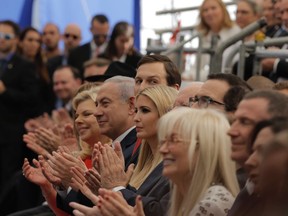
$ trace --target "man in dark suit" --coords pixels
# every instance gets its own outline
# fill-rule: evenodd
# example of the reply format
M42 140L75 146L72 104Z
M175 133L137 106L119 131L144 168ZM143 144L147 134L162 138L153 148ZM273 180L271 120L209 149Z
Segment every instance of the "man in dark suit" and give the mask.
M96 100L96 106L97 108L95 113L100 129L100 133L105 135L113 140L112 146L116 141L120 142L125 161L126 168L129 163L136 163L138 158L138 152L132 154L137 138L134 122L135 109L134 104L134 79L129 77L119 76L115 76L105 81L99 90ZM60 193L57 194L57 207L71 214L73 210L69 205L69 202L78 200L77 201L88 206L94 205L86 198L86 201L82 194L71 190L66 197L60 197Z
M74 66L72 67L76 67L83 75L83 63L91 58L96 57L101 53L103 53L107 45L107 41L109 29L109 23L108 18L104 15L100 14L102 15L97 15L92 18L90 30L92 34L93 38L93 40L71 51L71 52L68 59L68 64Z
M112 146L115 141L120 141L125 160L126 166L130 160L136 139L136 132L134 122L134 116L135 112L134 107L134 79L132 78L120 76L116 76L109 79L104 82L99 91L97 95L96 102L96 110L95 115L97 119L100 129L100 133L105 135L113 140Z
M0 188L4 188L9 179L15 171L21 168L22 160L22 149L24 145L22 143L22 136L24 133L24 122L28 117L26 113L30 106L33 106L33 101L36 97L35 93L37 92L36 79L33 65L27 62L15 54L18 38L20 31L18 25L11 21L0 21Z
M69 54L72 49L74 49L79 46L82 38L81 35L81 30L79 26L75 24L68 24L65 29L63 34L62 37L64 44L64 53L61 55L56 56L52 58L48 59L47 66L51 79L52 77L54 72L59 66L63 65L67 65L68 61Z

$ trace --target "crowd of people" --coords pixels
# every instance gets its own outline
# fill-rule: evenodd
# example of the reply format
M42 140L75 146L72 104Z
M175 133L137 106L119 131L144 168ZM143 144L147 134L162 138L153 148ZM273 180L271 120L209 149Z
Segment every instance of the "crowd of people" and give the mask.
M143 55L134 48L134 27L126 22L118 22L111 31L108 18L100 13L91 19L91 41L81 46L81 27L69 23L62 34L56 24L47 23L41 32L31 26L21 31L17 24L9 20L0 21L0 211L0 215L18 216L83 215L115 216L196 215L238 216L287 215L288 137L288 81L273 83L275 76L254 76L245 81L233 73L214 73L207 76L204 82L183 82L178 68L168 57L160 54ZM200 22L198 30L203 31L204 39L208 42L215 33L224 41L242 28L259 18L259 3L251 0L238 0L236 25L231 20L222 0L204 0L200 10ZM273 11L276 3L281 15L273 16L266 11L268 26L265 31L270 38L279 31L284 32L287 0L276 1L263 0L263 9ZM58 42L64 40L64 52L59 49ZM287 74L274 72L278 77L285 78ZM277 64L285 64L286 60L276 60ZM245 39L249 40L255 36L250 36Z
M287 0L239 0L235 1L236 5L235 17L235 21L232 20L226 7L222 0L204 0L199 10L199 23L196 27L197 32L201 34L201 47L205 49L217 46L233 36L238 34L243 29L249 25L264 17L267 24L264 28L256 31L242 39L244 42L255 41L257 36L262 35L261 38L275 38L288 36L287 12L288 4ZM287 78L287 74L285 73L286 61L280 58L266 58L260 60L260 67L256 72L275 81L282 77ZM232 58L229 56L234 54L234 50L240 47L240 41L227 48L223 53L222 72L232 72L237 75L238 69L238 65L239 55L237 54ZM209 72L209 62L210 58L209 54L202 54L199 67L201 71L200 78L203 82ZM253 61L255 56L246 54L244 76L245 81L253 75L254 66ZM192 65L191 70L187 70L183 73L182 78L190 80L195 79L196 75L196 63ZM274 47L265 47L270 50L281 49L286 49L287 45L279 46L275 45Z

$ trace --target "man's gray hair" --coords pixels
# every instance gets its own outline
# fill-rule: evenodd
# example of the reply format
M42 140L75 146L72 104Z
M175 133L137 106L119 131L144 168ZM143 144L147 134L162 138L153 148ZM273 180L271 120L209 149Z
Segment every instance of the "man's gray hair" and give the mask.
M134 97L134 91L135 81L133 78L122 76L115 76L105 80L104 84L105 83L113 83L117 84L118 87L120 92L121 98L122 100L127 101L129 98Z
M243 99L244 100L255 99L260 98L264 99L268 101L268 112L271 116L272 118L275 117L288 117L288 97L285 95L278 92L274 90L256 90L247 94Z

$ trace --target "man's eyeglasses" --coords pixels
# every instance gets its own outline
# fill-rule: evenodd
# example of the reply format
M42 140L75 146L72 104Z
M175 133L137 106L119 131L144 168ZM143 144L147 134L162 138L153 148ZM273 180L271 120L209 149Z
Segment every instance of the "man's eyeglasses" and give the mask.
M80 37L79 36L67 33L65 33L64 36L67 40L70 36L71 37L75 40L76 40Z
M108 35L106 34L97 34L93 35L94 39L99 39L100 38L107 39Z
M220 105L225 106L225 104L214 100L211 97L207 96L196 96L194 97L190 97L189 100L189 106L192 107L193 103L198 103L198 106L201 108L206 108L210 105L208 104L214 104L212 103Z
M13 34L0 32L0 39L10 40L14 38L16 36Z

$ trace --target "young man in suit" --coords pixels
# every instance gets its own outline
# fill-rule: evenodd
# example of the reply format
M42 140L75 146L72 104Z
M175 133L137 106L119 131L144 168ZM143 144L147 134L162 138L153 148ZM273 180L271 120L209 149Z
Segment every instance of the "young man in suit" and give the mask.
M142 90L147 87L155 85L166 85L174 88L179 89L181 84L181 76L178 69L174 63L166 56L157 54L152 55L147 55L142 57L138 64L137 73L135 77L135 96Z
M107 41L109 29L109 21L107 17L105 15L99 14L100 15L96 15L92 18L90 30L92 34L93 39L89 42L77 48L72 51L71 52L68 59L68 64L73 66L77 68L81 73L83 76L83 66L84 62L92 58L94 58L104 51L107 45Z

